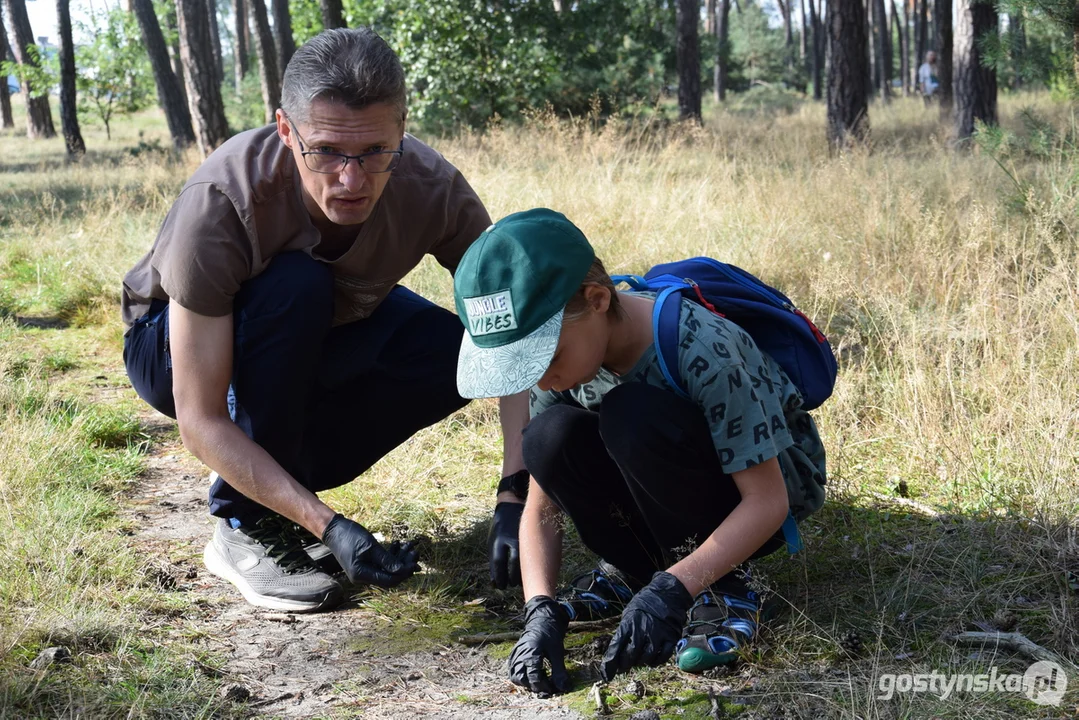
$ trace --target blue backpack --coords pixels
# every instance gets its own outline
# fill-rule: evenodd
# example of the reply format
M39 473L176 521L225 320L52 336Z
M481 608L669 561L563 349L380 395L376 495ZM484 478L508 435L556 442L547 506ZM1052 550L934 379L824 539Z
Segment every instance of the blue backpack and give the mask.
M687 297L736 324L752 337L759 349L778 363L799 390L806 410L816 409L832 394L837 374L837 362L826 337L802 311L798 310L787 296L740 268L704 256L655 266L642 277L634 275L611 276L615 284L625 282L638 291L652 291L657 293L653 318L653 329L660 369L668 383L683 397L689 397L678 370L679 321L681 298Z
M689 398L678 368L679 327L681 298L687 297L738 325L752 337L760 350L772 357L783 369L802 394L805 409L810 410L820 406L832 393L837 375L837 363L826 337L804 313L797 309L787 296L740 268L704 256L655 266L642 277L633 275L611 276L615 284L625 282L638 291L652 291L657 293L652 321L660 370L671 387L684 398ZM793 513L789 512L781 528L790 554L798 553L804 547Z

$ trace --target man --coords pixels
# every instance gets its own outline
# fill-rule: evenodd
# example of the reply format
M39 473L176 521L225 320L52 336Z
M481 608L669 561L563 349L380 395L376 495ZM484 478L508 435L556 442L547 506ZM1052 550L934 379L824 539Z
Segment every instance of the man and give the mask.
M330 572L343 569L352 582L392 587L418 570L416 551L396 543L383 548L365 528L328 508L315 493L348 483L417 431L464 407L454 377L463 328L457 317L396 283L430 253L452 273L464 252L491 222L486 209L462 175L439 154L405 131L405 80L399 59L380 37L369 29L340 29L323 32L296 52L286 70L276 124L238 134L213 153L188 181L165 219L152 249L124 278L125 365L136 392L156 409L177 419L184 446L212 469L209 511L219 519L203 557L208 569L233 583L251 604L290 612L332 608L345 594ZM502 587L519 581L517 531L527 479L520 451L521 430L528 419L526 396L503 398L500 405L505 443L503 473L490 540L492 580Z
M924 101L927 106L934 100L939 84L937 73L937 59L935 51L927 51L925 62L918 68L918 85Z

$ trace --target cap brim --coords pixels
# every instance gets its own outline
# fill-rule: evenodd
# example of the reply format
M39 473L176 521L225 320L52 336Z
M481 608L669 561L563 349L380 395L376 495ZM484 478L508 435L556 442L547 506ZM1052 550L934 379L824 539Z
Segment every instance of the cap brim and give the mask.
M457 383L459 394L465 398L480 398L503 397L515 394L532 387L542 378L550 364L557 346L561 330L564 310L559 310L556 314L529 335L514 342L499 347L485 348L476 346L468 332L464 334L458 362Z

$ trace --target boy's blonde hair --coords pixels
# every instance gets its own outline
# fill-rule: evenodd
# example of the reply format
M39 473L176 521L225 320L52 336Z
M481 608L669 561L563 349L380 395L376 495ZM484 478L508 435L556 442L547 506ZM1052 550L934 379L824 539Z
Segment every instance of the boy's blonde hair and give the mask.
M614 284L601 259L595 257L581 285L565 306L563 322L573 322L580 319L586 315L588 309L584 294L585 288L590 285L597 285L608 290L610 294L610 302L607 314L615 319L622 319L625 315L625 311L620 302L619 296Z

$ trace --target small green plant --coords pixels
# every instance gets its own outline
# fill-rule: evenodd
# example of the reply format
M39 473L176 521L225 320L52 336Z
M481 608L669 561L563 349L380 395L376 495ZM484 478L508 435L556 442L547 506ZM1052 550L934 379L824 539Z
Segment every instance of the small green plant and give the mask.
M88 23L79 23L80 31L91 39L89 43L78 47L76 51L77 82L80 114L101 121L105 127L107 138L111 139L111 123L115 116L133 113L152 103L154 89L147 55L141 41L138 25L133 15L117 7L100 14L91 13Z

